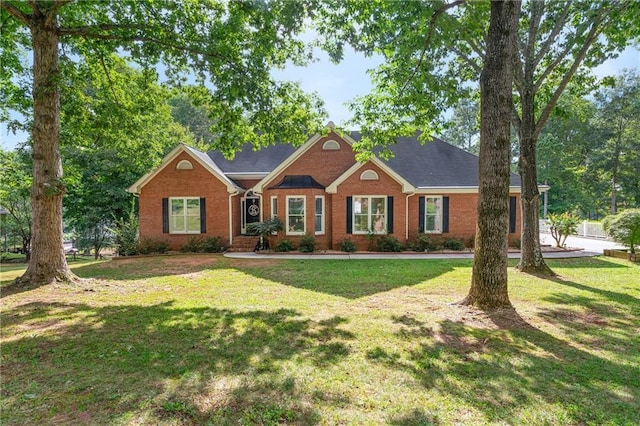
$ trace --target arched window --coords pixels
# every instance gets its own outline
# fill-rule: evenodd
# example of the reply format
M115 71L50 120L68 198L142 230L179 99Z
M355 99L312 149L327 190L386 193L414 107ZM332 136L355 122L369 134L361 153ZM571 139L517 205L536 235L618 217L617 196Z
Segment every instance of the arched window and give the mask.
M333 140L327 140L323 145L323 150L338 150L340 149L340 145L337 141Z
M378 180L379 178L378 174L374 171L369 169L362 172L360 176L360 180Z
M176 169L177 168L179 170L192 170L193 168L193 166L191 162L187 160L181 160L177 165Z

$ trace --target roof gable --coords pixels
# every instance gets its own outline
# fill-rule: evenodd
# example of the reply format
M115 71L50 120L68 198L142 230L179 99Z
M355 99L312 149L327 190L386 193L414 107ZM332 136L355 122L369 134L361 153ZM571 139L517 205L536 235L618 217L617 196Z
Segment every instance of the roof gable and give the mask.
M337 187L359 170L370 163L374 164L399 184L401 185L403 193L409 193L414 192L415 188L411 183L406 180L378 158L373 156L366 162L360 162L356 163L346 171L326 188L326 193L337 193Z
M141 177L141 178L128 188L127 191L134 194L139 194L143 187L177 158L181 153L185 153L192 157L195 161L208 171L215 177L225 184L229 193L237 192L240 188L231 181L207 154L181 143L163 158L162 162L159 167Z
M422 144L417 140L418 133L413 137L405 137L399 138L396 144L389 147L395 156L388 160L380 159L399 175L418 189L425 188L478 188L479 160L477 156L467 152L460 148L434 137L431 141ZM510 187L520 187L520 177L516 174L511 172L510 181ZM354 140L360 140L361 136L359 132L352 132L351 135Z

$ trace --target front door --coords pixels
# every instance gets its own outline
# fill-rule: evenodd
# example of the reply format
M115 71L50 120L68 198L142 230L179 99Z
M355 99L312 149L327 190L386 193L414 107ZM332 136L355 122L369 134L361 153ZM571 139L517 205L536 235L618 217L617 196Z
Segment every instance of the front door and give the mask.
M246 228L248 224L255 223L260 221L261 214L260 209L260 199L257 197L246 197L241 199L241 213L242 211L241 230L242 234L246 234Z

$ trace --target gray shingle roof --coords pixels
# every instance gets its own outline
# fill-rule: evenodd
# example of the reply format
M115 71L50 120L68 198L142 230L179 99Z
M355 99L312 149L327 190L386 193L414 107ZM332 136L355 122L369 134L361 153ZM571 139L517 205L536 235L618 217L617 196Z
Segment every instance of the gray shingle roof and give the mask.
M399 138L397 143L390 147L395 156L388 160L382 160L392 169L406 180L417 188L440 187L478 187L478 157L437 138L422 145L415 137L407 138ZM246 144L241 151L237 153L233 160L226 160L219 151L208 151L209 156L225 174L232 174L269 173L293 153L297 149L291 144L278 144L254 151L250 145ZM510 185L515 186L520 186L520 178L517 174L511 173ZM360 140L361 136L359 132L352 132L348 135L356 141Z
M242 150L236 153L234 159L228 160L218 151L209 151L208 154L212 159L224 173L238 173L242 174L249 173L269 173L293 153L296 149L292 144L278 144L266 147L255 152L251 144L245 144Z
M416 137L406 138L399 138L397 143L389 148L396 155L388 160L382 159L388 166L417 188L438 187L478 187L479 161L478 157L459 148L434 137L431 141L420 144ZM520 186L520 176L511 172L510 186ZM350 136L358 142L362 136L357 132L352 132Z

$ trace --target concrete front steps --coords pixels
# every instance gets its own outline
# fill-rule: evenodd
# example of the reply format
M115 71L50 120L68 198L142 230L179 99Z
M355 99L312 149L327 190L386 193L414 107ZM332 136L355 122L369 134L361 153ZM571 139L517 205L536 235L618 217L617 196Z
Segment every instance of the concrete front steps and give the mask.
M233 243L226 252L253 252L256 245L259 240L259 236L246 236L234 236Z

